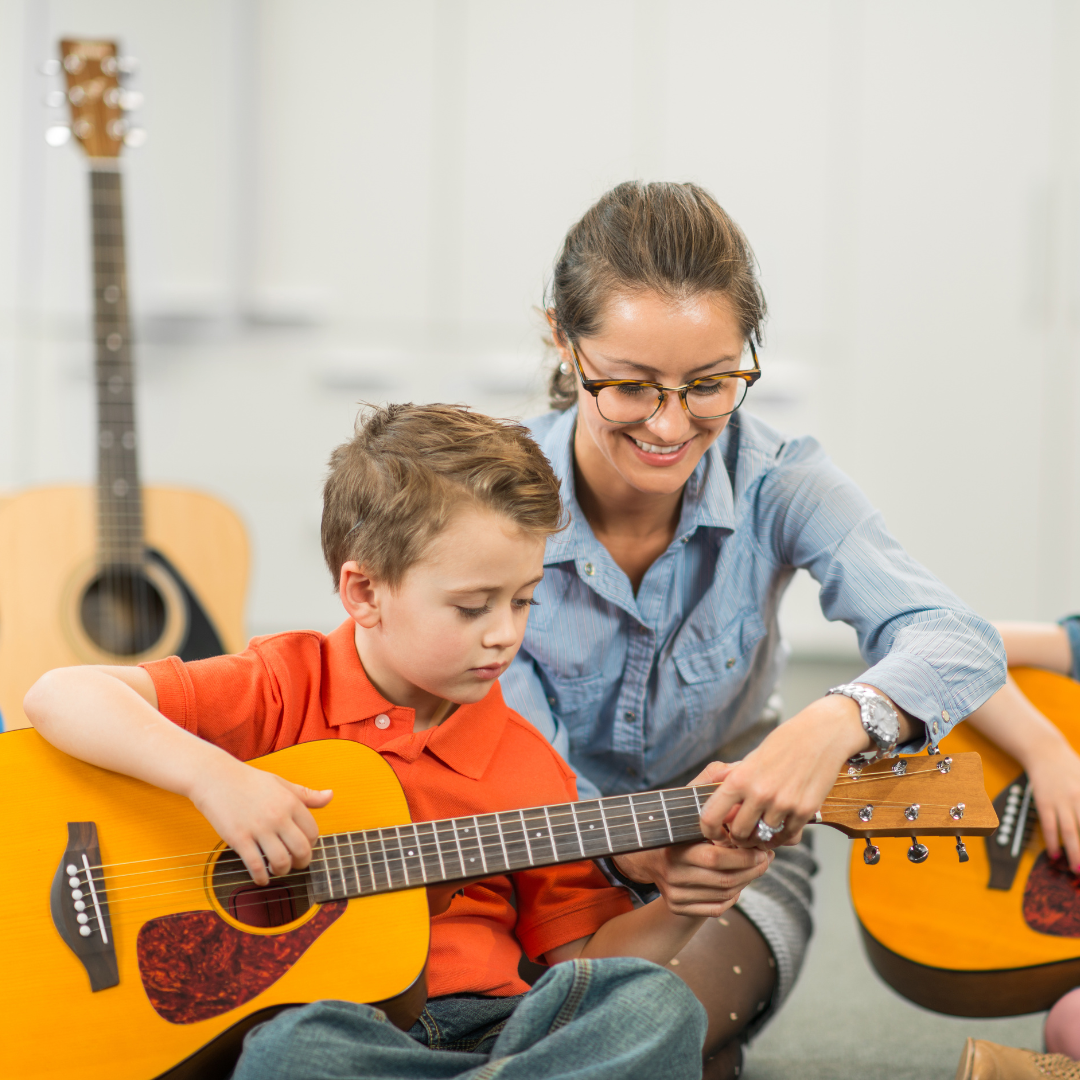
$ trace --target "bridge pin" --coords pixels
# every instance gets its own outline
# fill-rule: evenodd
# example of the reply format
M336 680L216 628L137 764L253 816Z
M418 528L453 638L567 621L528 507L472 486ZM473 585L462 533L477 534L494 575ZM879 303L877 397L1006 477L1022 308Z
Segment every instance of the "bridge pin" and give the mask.
M84 937L89 937L92 931L89 926L84 925L79 927L79 934Z
M78 875L78 868L74 864L70 864L65 867L65 872L71 876Z

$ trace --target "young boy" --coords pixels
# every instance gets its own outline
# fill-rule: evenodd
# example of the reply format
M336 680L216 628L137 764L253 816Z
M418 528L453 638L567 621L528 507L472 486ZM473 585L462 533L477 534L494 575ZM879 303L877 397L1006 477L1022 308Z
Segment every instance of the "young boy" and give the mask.
M325 806L333 793L308 790L242 764L247 759L308 740L349 737L384 754L402 783L414 821L559 803L577 798L573 775L540 734L504 704L497 681L521 643L534 588L542 576L545 538L560 528L558 481L526 430L454 407L401 405L371 411L351 441L335 449L324 493L323 549L349 619L330 635L299 631L253 640L245 653L184 664L174 657L133 668L67 668L48 673L26 695L26 713L44 736L69 754L187 796L245 862L256 883L307 865L318 832L309 808ZM638 909L589 862L537 869L468 884L432 922L428 1006L407 1035L370 1006L330 1001L291 1010L250 1033L235 1078L442 1077L699 1077L706 1015L684 983L662 967L681 950L707 916L720 915L768 864L770 853L747 849L741 875L724 895L706 893L694 915L673 914L661 899ZM517 974L521 952L551 966L531 991Z

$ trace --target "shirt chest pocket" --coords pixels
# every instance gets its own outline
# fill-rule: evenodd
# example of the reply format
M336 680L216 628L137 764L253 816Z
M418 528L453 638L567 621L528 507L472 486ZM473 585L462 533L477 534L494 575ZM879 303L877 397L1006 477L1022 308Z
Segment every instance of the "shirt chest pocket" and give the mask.
M603 673L595 672L584 676L564 677L545 673L545 688L553 714L567 727L572 746L579 746L588 743L592 732L598 724L605 690L605 678Z
M739 614L725 632L712 640L680 642L674 651L673 658L681 680L686 685L699 688L716 695L718 704L729 699L730 694L716 694L721 685L739 686L748 672L757 645L766 635L766 628L756 609L747 609Z

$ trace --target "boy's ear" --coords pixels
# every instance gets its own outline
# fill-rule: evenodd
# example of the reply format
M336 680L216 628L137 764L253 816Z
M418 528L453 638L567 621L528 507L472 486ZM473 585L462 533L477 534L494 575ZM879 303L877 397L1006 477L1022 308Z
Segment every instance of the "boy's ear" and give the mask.
M356 623L368 629L374 628L380 621L379 597L374 582L363 568L353 559L342 565L339 577L339 595L344 608Z

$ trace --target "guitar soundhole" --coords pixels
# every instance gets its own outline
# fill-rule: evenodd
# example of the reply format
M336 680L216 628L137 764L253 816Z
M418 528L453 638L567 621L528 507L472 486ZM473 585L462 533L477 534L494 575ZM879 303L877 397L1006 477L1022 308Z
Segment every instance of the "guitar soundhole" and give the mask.
M152 648L162 637L166 624L166 604L160 592L139 567L111 566L103 569L90 583L81 600L80 617L86 633L99 649L118 656L137 656Z
M267 886L261 887L254 884L242 862L232 851L226 851L215 863L213 873L213 891L224 909L238 922L246 926L263 929L287 925L299 918L312 906L309 896L309 877L306 871L272 879Z

